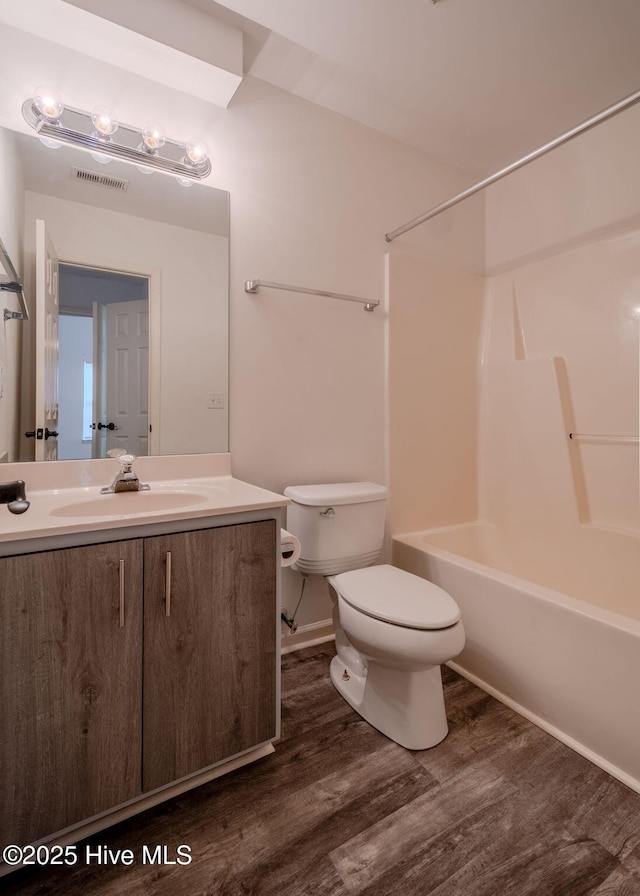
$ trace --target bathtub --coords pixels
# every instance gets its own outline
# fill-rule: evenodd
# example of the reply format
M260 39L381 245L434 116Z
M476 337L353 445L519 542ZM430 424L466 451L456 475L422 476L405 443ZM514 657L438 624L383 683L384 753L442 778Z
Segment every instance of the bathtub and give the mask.
M470 524L395 536L392 542L393 564L436 583L452 595L460 607L466 634L465 650L449 666L636 791L640 793L640 539L632 534L581 526L561 550L556 539L553 545L501 533L487 523ZM603 595L608 607L598 606L595 599ZM551 559L545 570L545 556Z

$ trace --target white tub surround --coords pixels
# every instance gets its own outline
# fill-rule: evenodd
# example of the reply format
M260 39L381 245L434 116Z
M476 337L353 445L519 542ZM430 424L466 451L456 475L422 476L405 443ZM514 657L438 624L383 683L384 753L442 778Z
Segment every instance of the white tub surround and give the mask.
M640 679L640 619L600 607L502 569L518 569L517 559L502 557L501 569L491 555L491 546L503 550L507 539L486 523L475 523L441 529L405 534L393 537L393 562L399 567L430 580L449 592L461 609L466 635L465 649L450 666L633 789L640 792L640 716L638 712L637 684ZM612 533L603 531L604 548L620 562L625 547L637 547L637 540L620 534L615 552L610 544ZM538 551L538 582L544 575L544 551ZM597 534L591 528L584 533L591 543ZM637 580L628 569L629 583L635 582L637 615ZM577 583L572 593L581 593Z

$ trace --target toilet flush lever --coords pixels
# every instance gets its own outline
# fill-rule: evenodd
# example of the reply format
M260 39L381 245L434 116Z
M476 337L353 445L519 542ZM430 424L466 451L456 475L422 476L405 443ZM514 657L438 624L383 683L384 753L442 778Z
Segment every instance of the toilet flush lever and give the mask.
M335 515L335 511L333 507L329 507L324 510L320 511L320 515L324 517L331 517Z

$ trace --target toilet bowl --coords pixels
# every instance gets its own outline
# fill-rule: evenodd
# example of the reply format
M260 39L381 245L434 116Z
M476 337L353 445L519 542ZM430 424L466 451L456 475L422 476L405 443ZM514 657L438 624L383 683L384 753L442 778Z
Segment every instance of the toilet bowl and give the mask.
M378 730L408 749L419 750L431 747L442 741L448 732L441 678L440 665L462 652L465 637L460 612L454 600L439 587L419 577L389 565L376 565L383 547L387 489L374 483L357 482L322 485L290 486L284 492L292 501L287 514L287 529L296 535L302 545L301 556L294 566L304 574L324 575L334 604L333 618L337 652L330 665L331 682L353 709Z
M394 741L409 749L418 750L433 747L444 739L448 731L441 677L440 665L462 652L465 638L459 609L451 597L436 585L387 564L348 572L327 579L335 603L334 621L337 654L331 662L330 672L332 683L350 705L368 722Z

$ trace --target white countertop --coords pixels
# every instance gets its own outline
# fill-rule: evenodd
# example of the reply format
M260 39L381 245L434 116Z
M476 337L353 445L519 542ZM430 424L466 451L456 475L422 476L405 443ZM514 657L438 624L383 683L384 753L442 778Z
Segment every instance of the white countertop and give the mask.
M5 505L0 505L0 542L13 542L74 533L102 531L152 523L201 518L287 506L289 502L286 497L234 478L229 473L230 464L218 459L207 464L200 456L196 461L192 458L139 458L135 465L141 481L149 483L150 490L102 495L99 488L110 483L118 468L113 462L95 461L96 467L87 472L87 462L78 462L76 471L67 466L77 462L62 462L64 469L61 474L60 464L14 464L0 466L0 480L24 478L30 508L23 514L12 514ZM57 479L64 483L64 487L47 487ZM150 474L165 474L165 478L153 478ZM31 477L37 487L31 489L28 482ZM74 483L97 479L88 485ZM218 475L197 475L207 471ZM196 475L184 476L185 469Z

